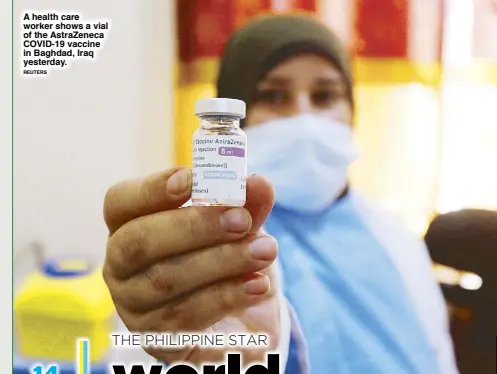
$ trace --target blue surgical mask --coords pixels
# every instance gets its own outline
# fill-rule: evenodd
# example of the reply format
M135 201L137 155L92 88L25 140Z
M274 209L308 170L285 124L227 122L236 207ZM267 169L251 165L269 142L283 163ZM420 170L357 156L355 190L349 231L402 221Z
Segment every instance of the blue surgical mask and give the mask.
M277 204L290 209L308 212L320 211L337 198L347 185L348 181L348 167L357 158L357 151L354 145L352 131L350 126L320 115L306 114L268 122L244 129L248 139L248 169L249 173L261 174L271 181L275 189Z

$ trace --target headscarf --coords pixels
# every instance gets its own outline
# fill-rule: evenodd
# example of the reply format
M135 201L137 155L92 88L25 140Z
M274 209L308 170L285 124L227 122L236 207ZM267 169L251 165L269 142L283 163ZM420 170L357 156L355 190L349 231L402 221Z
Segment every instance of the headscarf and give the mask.
M353 106L352 81L352 74L347 52L342 44L329 28L309 15L295 14L281 14L277 15L265 15L249 23L234 33L228 41L225 47L219 71L217 83L217 96L227 98L243 100L249 109L253 101L257 85L272 68L287 58L304 53L313 53L324 57L330 60L343 76L347 89L347 94L349 101Z

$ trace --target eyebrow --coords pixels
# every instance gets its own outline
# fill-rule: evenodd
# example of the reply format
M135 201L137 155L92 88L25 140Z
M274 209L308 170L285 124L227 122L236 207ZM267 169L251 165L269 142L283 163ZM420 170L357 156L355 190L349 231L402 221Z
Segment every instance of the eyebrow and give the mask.
M286 77L276 76L271 77L270 75L260 82L260 83L264 85L286 86L287 86L291 84L291 79Z
M264 80L260 82L260 85L268 85L284 87L288 86L292 84L292 79L288 77L278 76L267 76ZM313 84L319 86L338 86L344 84L342 77L338 76L331 77L327 76L319 77L313 81Z
M323 86L332 86L341 85L345 82L344 81L341 76L337 76L333 77L321 77L317 78L314 82L316 85Z

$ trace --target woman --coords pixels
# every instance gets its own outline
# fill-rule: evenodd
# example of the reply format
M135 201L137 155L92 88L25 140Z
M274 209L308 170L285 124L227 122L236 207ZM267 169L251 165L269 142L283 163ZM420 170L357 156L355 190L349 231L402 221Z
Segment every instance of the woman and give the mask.
M174 209L189 198L190 173L175 170L145 182L125 184L111 190L106 205L106 220L112 234L110 239L105 274L117 308L128 328L140 331L201 330L212 331L266 331L277 341L282 352L290 328L277 293L281 291L272 274L276 250L270 236L278 241L284 293L294 311L306 342L310 373L332 373L419 373L423 374L456 373L443 300L431 273L429 257L423 245L393 220L371 207L348 186L347 170L357 154L352 141L353 89L349 62L342 46L327 28L308 16L281 15L262 17L236 32L228 42L222 61L217 85L218 96L244 100L247 104L247 118L244 124L249 146L249 172L260 174L273 184L276 201L272 210L273 195L257 175L248 182L247 208L253 223L242 228L241 216L231 224L239 228L237 236L223 237L223 241L245 246L237 252L243 259L248 239L258 241L257 251L249 242L247 251L260 262L235 267L233 254L211 248L220 248L215 228L209 234L197 228L215 221L211 216L198 219L197 215L217 214L215 209ZM150 352L162 361L185 360L197 362L213 357L204 350L198 349L177 354ZM125 223L152 213L160 216L162 235L156 234L153 221L143 217L140 228ZM156 290L167 290L159 300L143 288L144 279L151 280ZM158 178L174 186L167 191L180 193L166 197L158 189ZM242 299L234 290L241 281L251 297ZM146 256L138 270L136 260L152 250L165 247L160 254ZM203 269L216 257L217 278ZM120 235L118 228L127 225L127 235ZM178 277L167 275L181 267ZM256 354L248 351L245 356L256 360ZM289 364L286 373L292 373L296 366ZM217 297L228 289L230 297ZM291 347L288 361L296 358ZM294 319L291 332L299 330ZM195 242L190 243L193 226ZM223 308L219 310L217 301L222 300ZM252 273L248 280L239 276ZM261 224L268 234L260 233ZM172 260L179 252L183 257Z
M342 366L344 358L358 357L346 365L345 372L435 373L435 345L429 345L429 335L431 328L444 329L446 323L440 294L430 272L428 257L422 244L387 219L381 223L380 214L348 188L347 171L356 154L352 141L353 89L349 62L342 46L328 29L307 17L286 15L265 17L247 26L232 37L225 51L218 81L218 96L243 99L248 105L248 116L245 128L250 146L249 171L267 176L276 188L276 204L266 224L266 231L278 240L286 294L297 313L308 342L311 366L314 372L324 373L326 368ZM430 311L426 310L426 303L431 304ZM410 266L418 267L415 273Z

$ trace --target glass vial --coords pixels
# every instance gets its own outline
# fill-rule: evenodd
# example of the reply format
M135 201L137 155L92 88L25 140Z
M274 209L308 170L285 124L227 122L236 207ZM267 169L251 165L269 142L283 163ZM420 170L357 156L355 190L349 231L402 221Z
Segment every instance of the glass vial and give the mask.
M192 206L244 206L246 201L247 153L247 138L240 126L240 120L246 117L246 104L242 101L233 99L217 98L197 100L195 107L195 115L201 119L200 128L195 131L193 138L193 165Z

